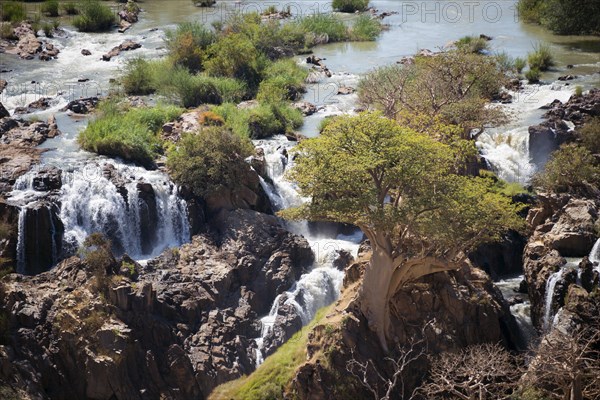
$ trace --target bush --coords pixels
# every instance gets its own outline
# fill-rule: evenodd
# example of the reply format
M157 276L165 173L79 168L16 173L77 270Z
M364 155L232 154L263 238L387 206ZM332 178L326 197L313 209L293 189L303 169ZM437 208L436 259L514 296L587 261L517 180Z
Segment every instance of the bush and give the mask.
M554 65L553 57L549 46L545 44L540 43L534 46L534 51L528 54L528 64L531 69L536 69L540 71L545 71Z
M541 187L545 190L551 191L556 193L576 191L587 183L592 184L598 182L600 174L600 169L595 164L595 159L588 149L578 145L571 144L564 145L558 150L552 153L543 171L538 174L534 178L534 184Z
M5 21L16 22L20 22L26 19L27 15L23 4L14 1L10 1L0 5L2 12L2 20Z
M106 31L112 28L116 21L115 16L110 8L96 0L86 0L81 3L81 14L73 20L73 24L80 32L97 32Z
M596 154L600 154L600 117L596 117L588 122L584 125L580 132L580 136L583 144L591 153Z
M62 4L63 9L67 15L78 15L79 13L79 11L77 3L73 2L68 2Z
M359 11L364 11L368 8L369 0L333 0L332 4L332 8L341 12L352 13Z
M198 120L201 125L208 126L220 126L224 125L224 120L222 117L215 113L211 111L205 111L200 114Z
M215 34L197 22L187 22L178 25L177 30L167 30L165 42L169 51L169 55L174 64L182 66L193 72L197 72L202 69L203 53L211 44L215 42Z
M205 196L224 188L233 189L242 183L249 169L245 159L253 153L253 148L249 140L233 134L227 129L218 127L210 127L201 130L195 134L187 134L179 141L177 147L173 147L168 154L167 165L174 181L179 184L187 186L198 196Z
M278 102L288 100L296 100L300 98L301 94L305 92L305 80L308 75L308 71L304 68L300 67L293 59L285 59L274 62L265 71L265 78L261 83L258 90L257 99L262 102Z
M518 57L514 59L514 67L515 69L518 74L521 74L523 70L526 66L527 65L527 61L524 58Z
M205 64L205 68L207 73L212 76L220 76L238 79L246 83L249 89L254 93L262 79L262 73L267 63L267 59L257 49L250 39L246 36L240 33L233 33L222 38L208 48L209 57Z
M540 70L533 68L535 69L531 69L526 72L525 77L528 79L529 83L535 83L539 82L541 74Z
M154 167L154 157L160 152L160 144L156 133L163 124L176 118L181 114L182 110L173 106L158 106L150 108L121 109L115 102L107 101L99 106L99 115L89 123L85 130L80 133L78 140L83 149L100 154L117 157L140 164L146 167Z
M312 33L318 35L326 35L329 42L334 42L347 40L349 38L348 31L343 21L342 21L331 14L315 14L303 18L298 22L301 28L307 33Z
M380 34L382 30L382 26L379 20L375 19L368 15L360 15L354 22L352 27L350 31L350 38L354 41L374 41Z
M152 93L156 90L154 86L155 79L154 72L153 66L157 65L140 57L136 57L126 62L124 74L121 78L121 82L124 90L128 95L147 95Z
M596 34L600 33L600 5L597 1L577 0L519 0L518 6L519 16L526 21L538 23L558 34Z
M303 122L302 114L297 110L285 104L261 104L255 108L247 109L238 109L235 104L227 103L213 109L213 111L223 117L227 125L233 132L239 136L247 138L258 139L280 134L284 134L289 133L301 126Z
M487 40L483 38L479 37L471 36L464 36L457 41L456 44L457 49L470 53L481 54L489 50L489 45Z
M46 0L42 6L41 11L45 14L51 17L55 17L59 16L59 5L58 0Z
M155 84L159 93L176 102L184 107L195 107L202 104L220 104L226 101L239 102L247 91L244 83L231 78L215 77L191 74L188 70L180 67L176 67L163 73Z
M583 94L583 90L582 86L578 85L575 88L575 94L573 94L577 97L581 97Z
M42 31L43 30L46 37L48 38L52 38L53 36L54 27L53 24L49 23L44 23L42 27Z

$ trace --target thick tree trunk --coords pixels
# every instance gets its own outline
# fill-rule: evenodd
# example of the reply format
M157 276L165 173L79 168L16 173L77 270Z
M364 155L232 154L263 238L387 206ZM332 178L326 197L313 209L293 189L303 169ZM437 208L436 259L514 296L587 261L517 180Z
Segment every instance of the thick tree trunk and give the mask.
M360 295L360 300L361 310L369 322L369 328L376 333L385 352L388 352L387 337L390 317L389 312L389 299L387 295L394 271L394 267L393 258L383 250L375 248L369 264L367 266L364 275Z
M582 388L581 377L578 375L573 382L571 388L570 393L570 400L583 400Z

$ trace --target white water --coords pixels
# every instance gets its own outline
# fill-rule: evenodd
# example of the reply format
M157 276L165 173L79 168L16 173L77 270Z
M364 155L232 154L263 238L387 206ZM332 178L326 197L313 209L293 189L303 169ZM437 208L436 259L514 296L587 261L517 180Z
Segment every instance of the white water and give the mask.
M494 283L500 290L504 298L508 301L517 296L522 297L524 302L514 304L510 306L511 313L515 318L521 332L527 343L530 343L536 334L530 315L530 310L531 306L529 298L527 294L519 293L517 292L521 282L525 277L521 275L517 277L504 279Z
M541 122L541 117L545 111L539 108L557 99L565 103L573 93L573 88L562 84L554 83L549 85L531 85L525 84L522 92L509 92L513 97L513 103L498 106L513 120L505 125L497 128L487 129L478 137L476 144L480 152L499 177L510 182L528 183L532 176L537 170L531 162L529 147L529 136L528 127Z
M593 263L598 263L600 264L600 239L598 239L594 245L591 251L589 256L589 260ZM600 265L596 265L595 268L600 274Z
M330 304L338 298L345 273L332 266L339 250L348 250L355 258L362 235L361 231L349 236L340 235L336 238L319 237L312 234L308 228L308 222L301 222L287 223L287 228L294 233L304 236L308 241L315 256L315 261L310 272L303 274L290 290L278 296L275 300L268 315L261 318L261 336L255 339L257 345L256 354L257 367L264 361L263 348L264 339L273 327L279 308L279 301L282 295L287 299L284 304L289 304L293 306L305 325L310 322L320 308ZM276 136L271 139L255 141L255 147L263 147L268 168L268 174L272 181L272 185L261 179L261 183L276 210L299 205L308 200L299 195L294 184L285 178L285 170L292 165L294 161L284 155L294 146L283 136Z
M545 296L546 294L545 300L543 324L543 328L547 331L552 325L552 320L553 314L552 303L554 295L555 288L557 283L562 277L564 273L564 268L562 268L556 272L552 274L546 283Z
M136 259L143 259L158 255L167 248L181 245L190 240L190 231L185 200L179 198L177 188L164 173L157 171L148 171L143 168L124 164L117 161L98 158L95 162L83 164L78 162L74 168L62 171L62 186L58 194L58 202L60 206L59 217L64 226L64 248L78 248L89 234L97 232L104 233L118 249ZM25 274L25 218L27 208L44 194L33 189L33 178L37 172L36 168L17 180L9 201L20 205L18 228L17 259L17 272ZM156 202L157 220L151 222L155 231L149 235L155 237L154 243L143 243L143 236L148 233L142 229L140 216L146 204L139 198L138 183L150 184L154 192ZM131 181L124 186L127 190L127 200L122 195L118 189L103 173L103 168L109 163L113 165L120 176ZM53 242L53 262L57 261L62 249L57 249ZM144 247L152 247L152 252L144 251ZM52 219L51 231L55 230Z

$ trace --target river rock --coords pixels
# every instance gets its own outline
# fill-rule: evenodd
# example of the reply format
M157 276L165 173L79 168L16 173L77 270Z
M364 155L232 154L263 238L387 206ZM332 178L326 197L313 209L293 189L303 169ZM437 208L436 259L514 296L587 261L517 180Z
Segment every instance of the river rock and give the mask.
M266 357L274 353L278 347L287 341L297 332L301 330L303 326L302 319L297 310L292 304L286 304L287 297L284 295L279 298L277 312L271 329L264 338L263 343L263 356Z
M0 119L5 117L9 117L10 115L10 114L6 109L0 101Z
M14 114L25 114L34 112L44 110L50 107L51 98L45 97L41 97L41 98L31 103L25 107L17 107L14 112Z
M97 105L99 101L99 97L89 97L87 98L77 99L69 102L61 111L70 111L76 114L86 114L93 110Z
M339 88L338 86L337 94L340 95L348 95L354 93L356 90L354 88L345 86L340 86Z
M91 51L90 51L86 49L82 49L81 52L82 55L85 56L90 56L92 54Z
M0 94L2 93L7 86L8 84L6 80L2 79L0 79Z
M317 107L313 104L309 102L303 101L301 102L297 102L292 104L292 108L293 107L299 110L304 116L308 116L312 115L317 112Z
M110 51L102 56L102 61L110 61L114 57L118 56L122 51L129 51L137 49L143 46L138 43L131 40L126 40L120 45L115 47Z
M55 137L59 132L55 122L50 121L50 123L39 121L32 122L13 119L7 117L0 120L0 143L24 147L34 147L44 142L46 139Z
M33 188L38 191L48 191L57 190L62 187L62 171L58 168L54 166L44 166L37 171L36 175L33 179Z

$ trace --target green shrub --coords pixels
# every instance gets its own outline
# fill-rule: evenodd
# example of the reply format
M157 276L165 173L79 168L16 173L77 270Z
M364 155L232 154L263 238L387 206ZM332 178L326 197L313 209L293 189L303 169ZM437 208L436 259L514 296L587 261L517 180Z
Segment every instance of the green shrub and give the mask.
M46 37L48 38L52 38L53 36L54 27L53 26L51 23L44 23L42 27L42 31L43 30Z
M73 2L68 2L62 4L63 9L67 15L78 15L79 13L79 9L77 3Z
M99 106L99 115L89 123L85 130L80 133L78 140L81 146L86 150L109 156L119 157L127 161L132 161L147 167L153 167L155 157L160 150L160 144L156 134L159 128L165 123L176 118L181 114L182 110L173 106L158 106L150 108L135 108L130 110L122 109L112 101L106 101Z
M535 83L539 82L541 74L540 70L535 68L529 70L525 73L525 77L528 79L529 83Z
M243 137L257 139L268 137L275 135L289 133L301 126L303 122L302 114L297 110L285 104L261 104L255 108L247 109L238 109L235 104L227 103L212 110L223 117L228 127L237 135Z
M15 40L19 38L14 34L14 30L11 23L5 22L7 23L0 23L0 38L5 39L11 40Z
M51 17L55 17L59 16L59 5L58 0L46 0L42 6L41 11L45 14Z
M489 45L487 40L483 38L474 36L465 36L456 41L456 46L459 50L464 51L470 53L481 54L489 50Z
M80 32L97 32L110 30L116 22L115 16L112 10L106 5L102 4L97 0L84 0L81 4L80 15L73 20L73 24Z
M575 88L575 94L573 94L577 97L581 97L583 93L583 89L582 86L578 85Z
M24 5L19 2L14 1L5 2L0 5L2 12L2 21L19 22L24 21L27 17Z
M368 15L360 15L354 22L350 31L350 36L351 40L356 41L375 41L380 34L382 30L382 26L380 21Z
M127 61L125 67L124 74L121 78L121 83L125 92L129 95L147 95L152 93L156 90L154 86L154 73L153 66L154 64L141 57L137 57Z
M278 102L288 100L296 100L300 98L301 94L305 92L305 80L308 75L307 69L301 67L292 59L284 59L275 62L265 69L265 78L261 83L258 90L257 99L262 102Z
M528 64L531 69L536 69L540 71L545 71L554 65L553 57L549 46L542 43L540 43L534 46L534 51L528 54Z
M596 117L586 123L583 127L580 132L581 139L583 144L591 153L596 154L600 154L600 117Z
M312 33L318 35L327 35L329 42L334 42L347 40L349 37L348 30L343 21L331 14L315 14L303 18L298 22L303 30L307 33Z
M369 0L333 0L332 4L332 8L341 12L352 13L359 11L364 11L368 8Z
M167 163L171 176L177 184L188 186L197 196L205 196L224 188L232 189L240 185L248 171L249 167L245 159L253 153L253 148L251 143L248 139L232 134L228 129L220 127L207 127L194 134L186 134L168 153Z
M600 4L596 1L589 1L583 0L579 1L569 0L519 0L518 6L519 16L525 21L538 23L558 34L596 34L600 33Z
M169 55L174 64L182 66L193 72L197 72L202 69L203 53L210 45L214 43L216 38L213 32L196 22L187 22L178 25L177 30L167 30L165 42L169 51Z
M558 150L552 153L543 170L534 177L534 184L541 187L546 190L558 193L575 191L586 183L597 183L600 175L600 169L595 164L595 160L589 149L578 145L571 144L564 145Z
M518 74L521 74L523 70L526 66L527 65L527 61L524 58L518 57L514 59L514 67L515 69Z
M208 59L205 63L205 69L208 74L212 76L220 76L238 79L246 83L250 91L255 91L262 79L262 73L268 61L264 55L256 48L254 44L246 35L239 33L234 33L225 36L209 47L208 51L209 55Z

